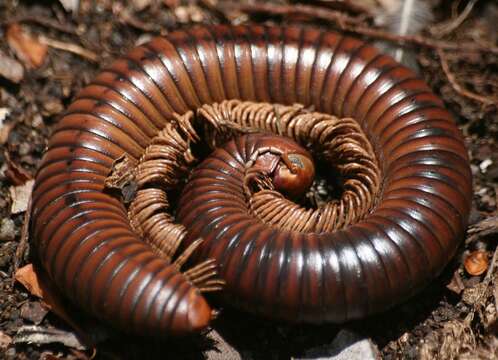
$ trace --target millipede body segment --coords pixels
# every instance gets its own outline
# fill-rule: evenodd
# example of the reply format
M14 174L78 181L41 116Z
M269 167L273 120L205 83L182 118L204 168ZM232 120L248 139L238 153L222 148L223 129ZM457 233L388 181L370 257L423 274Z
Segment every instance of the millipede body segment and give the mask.
M31 229L33 244L40 263L66 296L94 315L128 331L155 335L182 334L205 328L213 314L201 292L217 288L215 263L225 286L221 294L227 301L257 313L292 321L319 322L342 322L382 311L407 298L434 278L453 256L463 236L471 203L471 174L461 134L440 99L414 73L360 40L333 33L301 27L216 26L177 31L135 48L104 71L78 95L54 130L37 175L32 198ZM176 215L158 215L158 210L170 208L165 191L152 189L163 172L167 178L161 186L174 189L178 185L169 169L138 178L143 202L127 207L104 186L117 160L124 156L144 169L161 165L188 175L189 144L201 141L191 122L178 119L192 110L197 121L215 131L210 140L220 146L193 171L181 197ZM341 198L316 209L301 208L286 198L302 194L286 181L305 167L310 156L334 164L346 178ZM184 237L182 244L162 244L159 234L178 219L168 237ZM181 267L190 253L200 265L184 272ZM156 216L145 224L130 221L129 216L150 216ZM226 133L243 133L250 128L251 133L228 140ZM231 123L222 120L230 112L240 117ZM177 246L187 251L174 261ZM300 187L312 182L306 171ZM162 198L154 205L154 193Z

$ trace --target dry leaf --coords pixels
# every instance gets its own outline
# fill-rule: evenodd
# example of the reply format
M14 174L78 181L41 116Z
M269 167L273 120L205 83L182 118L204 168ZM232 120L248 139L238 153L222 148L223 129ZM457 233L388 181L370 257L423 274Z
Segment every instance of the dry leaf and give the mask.
M63 320L75 330L80 338L88 344L93 344L102 341L108 337L106 330L94 322L90 322L82 326L75 320L71 317L67 307L64 303L60 294L53 286L50 281L47 274L41 269L36 267L31 263L15 271L15 280L22 284L32 295L42 299L47 308ZM91 333L84 330L91 329Z
M29 68L39 68L43 63L47 53L47 45L40 42L35 38L26 33L17 23L13 23L7 28L6 37L9 46L20 60Z
M43 292L38 279L38 275L34 271L32 263L18 269L15 274L15 279L20 283L33 295L40 298L43 298Z
M71 317L63 304L59 294L51 284L44 272L34 267L33 264L29 264L19 269L15 272L15 279L25 287L32 295L42 299L49 309L58 316L65 321L81 335L85 335L85 333L82 329Z
M23 185L15 186L11 186L9 189L12 201L11 210L11 214L16 214L21 213L26 211L28 207L31 194L34 183L34 180L27 180Z

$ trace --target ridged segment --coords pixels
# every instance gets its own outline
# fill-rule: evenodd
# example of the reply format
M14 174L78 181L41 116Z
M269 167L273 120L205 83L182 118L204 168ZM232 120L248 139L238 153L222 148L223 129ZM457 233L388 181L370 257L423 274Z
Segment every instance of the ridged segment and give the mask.
M209 319L200 315L209 313L209 308L199 293L174 266L157 257L130 228L124 206L103 190L105 177L109 174L114 160L125 154L138 160L151 139L176 112L181 114L205 104L234 98L288 104L299 102L339 116L356 118L374 146L384 176L382 195L374 212L359 223L336 233L304 234L276 231L248 216L240 181L243 163L257 148L257 138L241 138L224 150L219 150L197 170L191 183L186 186L178 217L189 227L189 242L201 235L205 240L197 254L196 259L216 258L227 283L226 296L232 301L253 311L294 321L340 322L381 311L413 294L439 272L455 252L465 228L470 206L471 178L465 147L452 118L441 102L413 73L359 40L314 29L216 26L175 32L137 48L102 72L89 86L82 90L54 131L37 175L33 196L31 227L35 246L42 264L56 284L74 301L94 314L130 331L160 335L165 332L181 334L205 326Z

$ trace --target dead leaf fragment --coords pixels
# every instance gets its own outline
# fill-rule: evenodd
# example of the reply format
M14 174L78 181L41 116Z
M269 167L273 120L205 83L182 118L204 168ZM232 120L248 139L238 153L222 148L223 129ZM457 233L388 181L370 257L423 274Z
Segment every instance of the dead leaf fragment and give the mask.
M112 190L117 191L122 195L124 204L131 202L135 196L138 184L135 179L135 168L137 164L136 160L126 155L123 155L114 161L111 173L105 180L104 185L107 190Z
M81 335L85 335L85 333L79 325L72 319L63 303L59 294L55 288L51 284L46 274L41 270L35 268L32 263L18 269L15 273L15 280L22 284L32 295L41 298L49 309L72 327Z
M44 62L47 52L47 45L40 42L23 30L19 24L13 23L7 28L6 37L9 46L19 59L23 62L26 67L31 69L40 67Z
M31 294L39 298L43 298L43 292L38 279L38 275L35 273L32 263L18 269L15 274L15 280L22 284Z
M22 326L14 337L13 341L16 345L20 343L35 344L39 345L43 344L60 343L68 347L80 350L86 350L86 348L80 340L76 336L74 333L53 328L53 329L35 325L28 326Z
M8 56L0 50L0 76L4 77L10 81L15 83L19 83L24 77L24 69L22 65L16 60Z
M23 185L15 186L10 186L9 191L12 199L11 212L12 214L16 214L21 213L26 211L28 207L31 194L34 183L34 180L27 180Z

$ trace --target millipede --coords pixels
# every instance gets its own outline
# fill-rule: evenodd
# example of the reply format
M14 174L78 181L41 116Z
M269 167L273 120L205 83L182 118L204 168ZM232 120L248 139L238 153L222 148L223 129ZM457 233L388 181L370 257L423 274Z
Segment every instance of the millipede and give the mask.
M381 312L407 299L439 274L454 255L464 235L472 197L471 173L462 135L442 102L416 74L370 45L352 37L308 27L235 26L222 25L175 31L134 48L99 74L88 86L81 90L54 129L36 176L32 197L31 236L37 259L61 292L85 311L122 330L156 336L189 334L206 328L215 314L203 293L212 291L226 303L268 317L293 322L340 323ZM335 182L335 196L316 196L328 182Z

